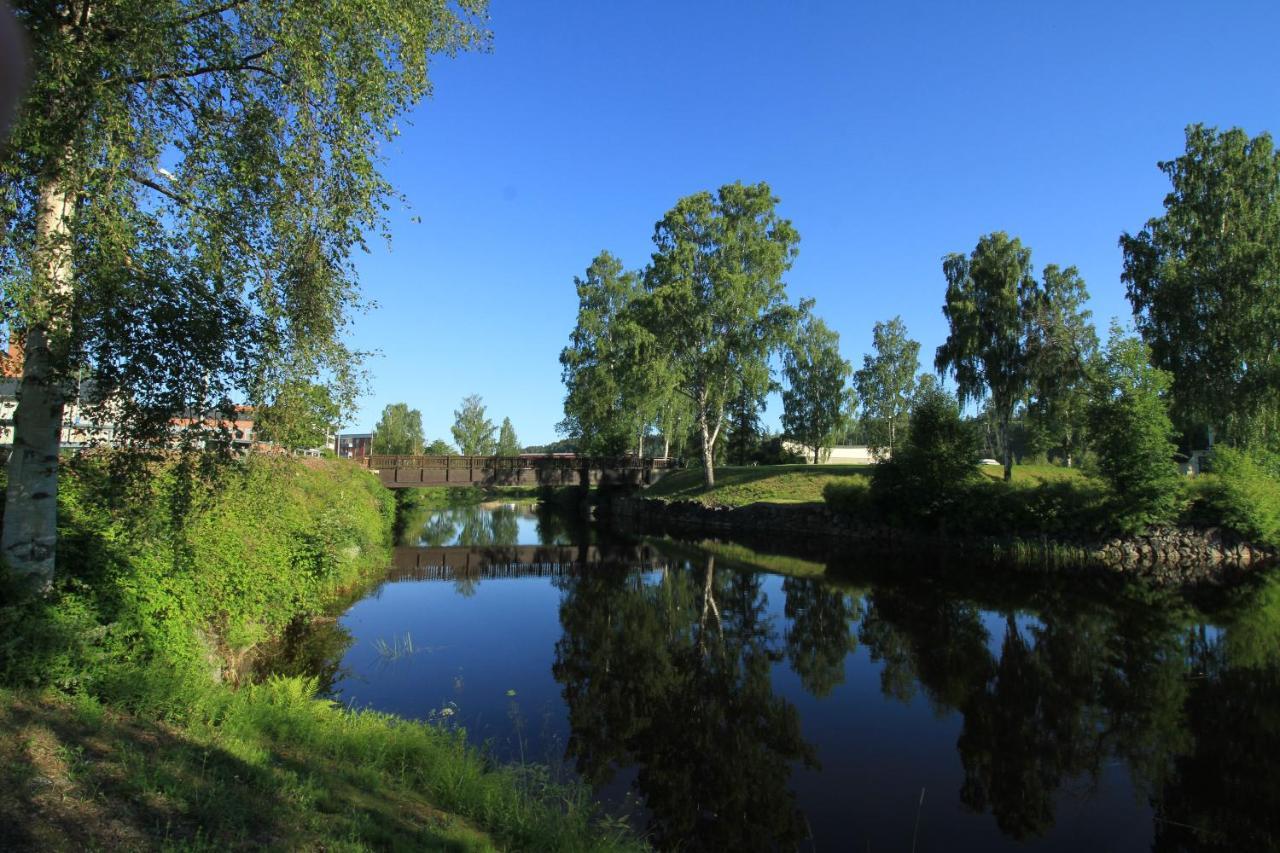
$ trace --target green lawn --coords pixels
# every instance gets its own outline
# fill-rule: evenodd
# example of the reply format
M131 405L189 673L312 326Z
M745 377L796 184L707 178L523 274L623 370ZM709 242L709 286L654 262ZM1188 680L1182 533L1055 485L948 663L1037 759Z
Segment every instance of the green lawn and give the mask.
M696 500L710 506L741 506L758 502L785 503L819 502L823 500L823 488L829 483L869 477L871 466L844 465L799 465L720 467L716 469L716 486L711 490L704 489L702 468L679 470L670 473L644 492L644 496L672 500Z
M1083 483L1089 478L1078 468L1069 468L1048 464L1015 465L1013 469L1013 483L1035 485L1052 482L1070 482ZM1003 467L994 465L984 465L979 468L980 473L993 480L1001 480L1003 476Z

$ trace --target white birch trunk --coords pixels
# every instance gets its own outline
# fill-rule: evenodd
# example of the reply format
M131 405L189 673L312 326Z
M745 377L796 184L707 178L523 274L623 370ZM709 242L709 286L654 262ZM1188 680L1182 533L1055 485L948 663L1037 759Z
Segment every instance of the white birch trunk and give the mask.
M54 579L57 536L57 473L64 399L54 368L68 324L65 312L72 286L70 223L74 198L64 183L54 180L42 189L37 216L34 270L42 304L35 306L35 319L25 332L22 375L14 418L13 445L8 465L8 482L0 552L11 570L42 592L48 589Z

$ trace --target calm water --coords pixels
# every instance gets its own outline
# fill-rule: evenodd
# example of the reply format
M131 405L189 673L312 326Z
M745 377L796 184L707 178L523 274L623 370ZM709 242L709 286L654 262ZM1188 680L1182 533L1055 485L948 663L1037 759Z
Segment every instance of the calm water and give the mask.
M590 783L611 810L627 814L660 847L725 850L768 848L883 850L1266 850L1280 840L1280 583L1263 584L1222 598L1209 615L1176 597L1123 588L1070 597L1047 582L977 581L934 567L927 575L854 555L834 560L825 578L805 577L825 564L722 543L620 542L529 507L451 509L416 521L386 581L334 622L320 625L295 647L291 667L318 674L338 702L457 725L501 760L537 762ZM559 572L558 563L588 560L580 571Z

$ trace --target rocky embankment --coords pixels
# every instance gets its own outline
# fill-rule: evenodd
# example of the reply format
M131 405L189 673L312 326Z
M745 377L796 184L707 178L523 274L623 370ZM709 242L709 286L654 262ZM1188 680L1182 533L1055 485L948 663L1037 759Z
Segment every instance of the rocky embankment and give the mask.
M1252 544L1223 529L1157 528L1140 535L1068 540L1046 538L1036 534L1000 538L956 535L933 535L864 522L833 511L823 504L755 504L739 507L709 507L695 501L668 501L638 497L618 497L609 504L610 518L627 526L701 534L724 532L755 536L774 534L784 537L825 538L833 543L892 550L919 551L937 547L1000 558L1042 571L1045 566L1071 571L1098 571L1142 577L1162 586L1222 585L1237 582L1251 572L1276 560L1276 552Z

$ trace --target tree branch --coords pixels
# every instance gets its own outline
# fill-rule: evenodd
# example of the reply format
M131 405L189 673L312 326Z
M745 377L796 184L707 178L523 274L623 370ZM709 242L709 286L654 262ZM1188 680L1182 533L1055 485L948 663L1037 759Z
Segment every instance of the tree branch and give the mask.
M187 15L171 22L171 26L185 26L211 16L217 16L229 11L234 10L244 5L244 0L233 0L233 2L226 2L204 10Z
M186 79L212 73L242 71L254 71L281 79L273 70L253 63L269 54L271 46L260 51L223 64L212 64L190 69L173 69L150 74L133 75L115 80L107 80L107 84L120 83L127 85L143 83L151 83L169 80Z

